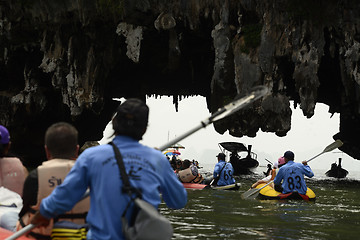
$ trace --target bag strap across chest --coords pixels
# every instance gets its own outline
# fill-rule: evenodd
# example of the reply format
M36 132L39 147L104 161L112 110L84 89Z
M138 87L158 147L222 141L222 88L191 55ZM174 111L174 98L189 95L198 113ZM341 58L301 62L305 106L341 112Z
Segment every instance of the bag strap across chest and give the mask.
M128 194L131 198L132 194L135 194L141 198L141 193L135 188L131 186L128 175L127 175L125 167L122 156L119 150L113 142L108 143L112 146L115 153L115 157L117 161L118 167L119 167L121 180L123 181L123 187L122 191Z

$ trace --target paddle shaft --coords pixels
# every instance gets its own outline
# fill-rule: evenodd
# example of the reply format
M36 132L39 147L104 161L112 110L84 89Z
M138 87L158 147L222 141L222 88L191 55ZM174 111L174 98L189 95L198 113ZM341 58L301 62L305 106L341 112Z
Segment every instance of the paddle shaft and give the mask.
M212 122L208 120L208 121L205 122L203 121L197 126L193 128L179 136L165 144L159 147L159 150L162 151L163 151L170 147L174 144L178 142L192 134L199 130L199 129L204 128Z
M217 111L208 118L200 122L200 124L174 139L158 148L161 151L163 151L170 147L174 144L178 142L199 130L199 129L204 128L208 125L234 113L263 96L268 93L268 88L264 86L258 86L252 89L254 90L249 94L241 98L237 99L230 103L224 106Z
M322 152L317 155L306 161L307 163L311 161L317 157L323 154L323 153L331 151L342 146L343 144L343 142L342 141L338 139L339 140L337 140L331 144L326 147Z
M248 195L247 197L249 197L259 192L264 188L269 185L274 181L272 180L260 188Z
M306 161L307 163L311 161L317 157L323 154L324 153L326 152L322 152L317 155Z
M4 240L14 240L20 237L30 231L37 226L33 224L30 224L26 226L13 234L9 237Z

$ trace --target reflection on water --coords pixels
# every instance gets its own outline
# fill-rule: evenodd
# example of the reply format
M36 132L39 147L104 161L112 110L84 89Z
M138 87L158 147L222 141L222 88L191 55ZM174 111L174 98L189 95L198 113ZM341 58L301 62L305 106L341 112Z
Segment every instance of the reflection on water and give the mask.
M182 210L170 210L163 203L160 207L161 211L172 222L174 229L174 239L300 239L358 239L360 226L360 181L352 180L307 179L308 186L317 194L316 202L261 200L243 200L240 195L249 189L249 187L259 176L237 178L241 184L240 191L201 190L188 190L188 205Z

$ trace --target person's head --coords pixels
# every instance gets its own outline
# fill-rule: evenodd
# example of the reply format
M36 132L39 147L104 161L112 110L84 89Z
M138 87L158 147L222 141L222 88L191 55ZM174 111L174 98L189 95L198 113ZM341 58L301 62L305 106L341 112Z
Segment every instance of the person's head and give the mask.
M46 155L48 160L55 158L68 159L73 159L75 160L78 156L79 147L78 142L78 132L75 127L68 123L64 122L59 122L50 126L47 130L45 134L45 147Z
M287 151L285 152L283 157L285 158L285 162L292 161L294 160L294 153L291 151Z
M9 132L7 129L7 128L2 125L0 125L0 157L2 157L6 155L9 149L10 143L11 145Z
M280 157L276 163L277 168L279 168L286 164L286 161L284 157Z
M191 164L190 160L186 159L184 161L183 159L182 165L182 169L186 169L190 167L191 165Z
M114 131L116 135L125 135L133 138L136 140L141 140L143 135L146 131L148 123L149 108L143 101L134 98L130 98L123 103L118 106L116 113L112 121Z
M218 159L218 161L222 160L226 161L225 160L226 155L224 153L220 153L216 156Z
M178 159L176 161L176 168L178 169L182 168L182 161Z

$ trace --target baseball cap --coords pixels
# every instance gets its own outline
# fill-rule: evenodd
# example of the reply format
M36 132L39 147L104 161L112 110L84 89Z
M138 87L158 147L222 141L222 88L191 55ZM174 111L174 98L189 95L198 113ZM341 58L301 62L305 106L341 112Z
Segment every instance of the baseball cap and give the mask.
M220 158L220 159L224 160L226 156L224 153L219 153L216 157Z
M127 124L133 126L146 127L148 123L149 108L148 107L144 102L139 99L134 98L130 98L123 103L118 106L117 111L116 110L117 116L115 117L120 118L126 120Z
M283 157L289 160L294 160L294 153L291 151L287 151L285 152Z
M0 144L8 144L10 140L10 136L8 131L7 128L3 127L5 126L0 125Z
M139 99L134 98L130 98L123 103L119 105L116 111L116 115L114 117L112 122L114 130L116 135L126 135L132 137L137 140L141 140L148 123L149 108L144 102Z

